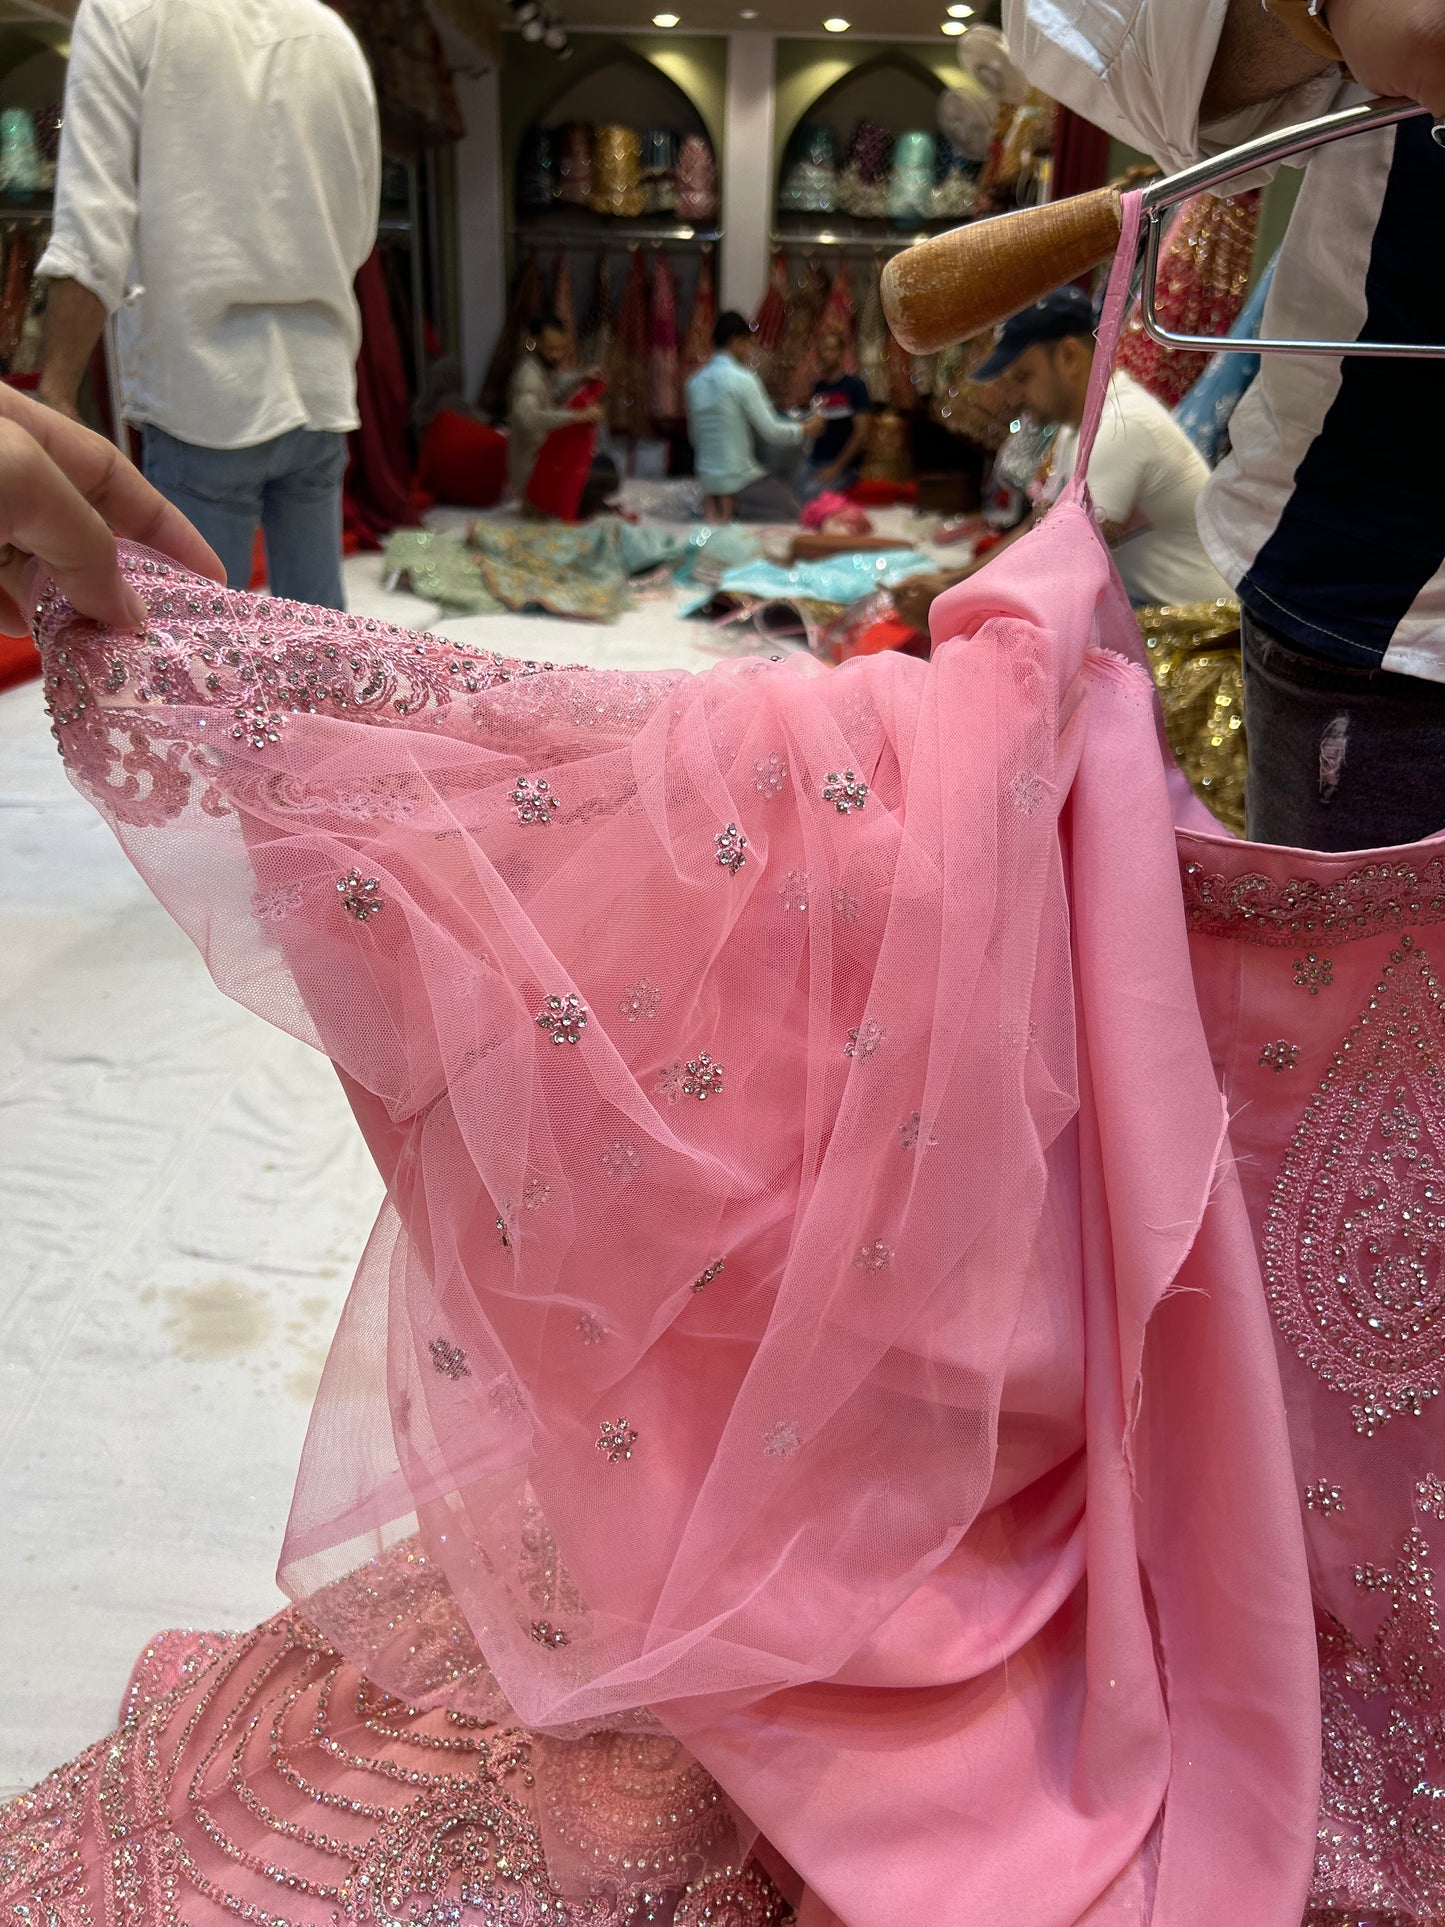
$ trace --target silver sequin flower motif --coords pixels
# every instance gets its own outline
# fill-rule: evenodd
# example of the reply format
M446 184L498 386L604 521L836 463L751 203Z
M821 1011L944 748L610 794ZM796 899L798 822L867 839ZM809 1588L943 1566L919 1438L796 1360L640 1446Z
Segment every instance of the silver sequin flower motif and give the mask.
M702 1101L724 1094L724 1071L722 1066L714 1062L707 1053L700 1053L696 1059L687 1061L682 1088L683 1095Z
M842 772L828 772L822 791L822 800L833 804L838 813L846 815L853 810L862 810L865 806L869 792L867 784L849 768Z
M344 910L359 923L364 923L381 912L385 903L379 892L380 886L377 878L363 878L359 870L353 869L345 875L337 879L336 886Z
M811 885L811 873L805 869L795 869L787 872L780 887L780 895L785 911L807 912Z
M584 1345L592 1347L604 1342L609 1335L608 1329L590 1312L582 1312L576 1322L576 1330Z
M260 702L241 704L233 711L234 719L231 734L233 739L247 743L253 749L260 750L279 742L279 734L283 721L283 715Z
M471 1375L464 1351L440 1337L431 1340L429 1350L434 1369L445 1378L456 1381Z
M626 987L619 1003L619 1012L630 1023L650 1021L656 1017L661 1001L662 991L647 979L643 978Z
M773 752L755 764L755 787L763 795L770 798L780 793L786 783L788 775L787 765L778 753Z
M901 1147L906 1152L915 1152L921 1147L926 1150L937 1147L938 1140L932 1122L922 1118L921 1113L915 1112L902 1122L899 1129Z
M519 824L548 825L560 807L560 801L546 780L521 777L511 794Z
M1345 1508L1342 1492L1339 1485L1323 1480L1308 1485L1303 1489L1306 1508L1325 1516L1341 1513Z
M1297 1068L1300 1047L1282 1039L1265 1044L1261 1049L1258 1060L1259 1067L1272 1069L1276 1074Z
M555 1045L577 1045L588 1021L588 1012L575 994L549 995L536 1019L537 1026L548 1032Z
M543 1647L555 1650L565 1647L569 1642L567 1632L542 1619L532 1622L530 1629L530 1636L533 1641Z
M725 1269L726 1258L721 1258L704 1270L693 1282L692 1287L693 1292L701 1292L709 1284Z
M1416 1502L1420 1510L1428 1516L1445 1521L1445 1479L1434 1473L1429 1473L1417 1481L1415 1488Z
M625 1416L615 1421L602 1421L596 1447L612 1465L631 1459L633 1446L638 1442L639 1433L630 1426Z
M874 1240L861 1248L854 1260L855 1267L866 1272L878 1273L888 1268L894 1255L891 1247L881 1240Z
M800 1448L801 1438L798 1426L789 1420L775 1425L765 1437L763 1445L764 1454L771 1458L787 1460L794 1456Z
M1014 778L1009 786L1009 795L1015 809L1020 815L1031 816L1043 798L1045 785L1034 773L1021 771Z
M747 838L735 823L729 823L715 838L717 863L735 875L746 861Z
M600 1161L603 1167L618 1184L628 1184L641 1171L642 1161L636 1146L629 1141L616 1139L601 1154Z
M875 1055L882 1043L886 1034L884 1028L874 1021L870 1020L862 1025L849 1027L848 1040L844 1047L844 1054L851 1058L865 1061Z
M1306 990L1310 996L1317 996L1321 988L1332 986L1332 959L1320 956L1312 951L1295 960L1293 968L1293 978L1295 986Z

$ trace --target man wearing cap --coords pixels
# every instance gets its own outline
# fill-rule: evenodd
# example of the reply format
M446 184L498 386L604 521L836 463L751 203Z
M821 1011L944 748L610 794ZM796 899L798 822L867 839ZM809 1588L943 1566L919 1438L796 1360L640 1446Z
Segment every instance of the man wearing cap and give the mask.
M1170 414L1125 372L1117 369L1111 378L1089 472L1089 490L1126 591L1135 607L1206 602L1231 593L1204 551L1196 524L1196 505L1210 470ZM929 602L1029 530L1058 496L1073 470L1095 349L1093 307L1087 294L1068 286L1047 295L1005 322L990 356L973 372L975 382L998 382L1010 405L1039 423L1059 426L1042 502L977 563L961 572L914 577L894 594L903 618L923 630Z
M1163 406L1120 369L1111 378L1089 474L1089 490L1126 590L1135 606L1201 602L1230 594L1202 546L1196 523L1197 500L1210 472L1204 459ZM977 382L999 381L1012 406L1038 422L1059 425L1046 497L1055 500L1073 469L1095 350L1093 304L1082 290L1068 286L1042 298L1004 323L992 354L973 374Z

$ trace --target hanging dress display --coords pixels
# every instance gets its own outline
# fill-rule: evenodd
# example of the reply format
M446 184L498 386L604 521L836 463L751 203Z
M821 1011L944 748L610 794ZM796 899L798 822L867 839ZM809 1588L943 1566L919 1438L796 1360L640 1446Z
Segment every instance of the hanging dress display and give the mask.
M669 424L681 420L683 413L680 358L679 353L676 275L665 251L655 249L652 273L648 358L650 411L654 424Z
M580 352L583 366L607 370L611 365L615 328L611 264L605 251L598 254L592 297L582 337Z
M651 427L649 352L650 311L651 307L647 256L635 245L629 250L630 264L617 319L616 331L607 368L609 390L606 400L613 432L636 440L649 436Z
M37 623L61 754L227 992L332 1057L388 1187L314 1409L281 1569L296 1606L254 1634L153 1650L121 1731L0 1816L6 1904L32 1918L440 1922L465 1916L570 1927L777 1921L782 1902L746 1856L754 1843L804 1922L1297 1927L1311 1893L1428 1891L1439 1641L1430 1587L1437 1527L1433 1254L1439 995L1430 958L1432 875L1306 864L1196 838L1181 876L1154 707L1131 611L1081 493L1128 283L1116 275L1073 480L1042 525L933 606L934 656L727 662L702 675L539 669L357 619L229 594L128 549L125 571L151 607L146 635L106 634L46 591ZM1257 1057L1267 1014L1276 1120L1241 1162L1216 1074ZM1319 1679L1306 1518L1326 1627L1328 1848L1318 1859ZM1216 947L1221 1027L1201 1024L1188 944ZM1300 1426L1292 1465L1272 1310ZM1265 1198L1263 1285L1246 1205Z
M681 143L677 165L676 210L680 220L708 223L716 220L718 211L718 187L716 163L711 145L703 135L689 134Z
M552 282L551 311L561 323L567 336L569 360L575 358L579 340L568 252L564 249L558 249Z
M702 249L689 324L681 353L681 374L684 382L711 358L713 351L712 337L717 313L713 254L710 245Z
M822 313L804 348L792 380L789 405L800 408L806 407L811 399L819 374L819 344L825 336L839 335L845 344L844 367L848 373L858 372L854 343L856 325L852 289L852 278L845 258L840 256Z
M517 359L523 349L530 322L542 306L542 277L540 263L535 252L529 252L517 273L507 314L498 338L481 392L480 407L496 421L505 417L511 380Z
M1260 213L1261 190L1249 189L1231 198L1204 193L1185 202L1171 222L1162 253L1156 293L1158 317L1172 331L1221 337L1229 333L1244 303ZM1119 364L1167 408L1174 408L1205 371L1208 355L1174 348L1159 343L1144 331L1141 311L1137 302L1119 350Z

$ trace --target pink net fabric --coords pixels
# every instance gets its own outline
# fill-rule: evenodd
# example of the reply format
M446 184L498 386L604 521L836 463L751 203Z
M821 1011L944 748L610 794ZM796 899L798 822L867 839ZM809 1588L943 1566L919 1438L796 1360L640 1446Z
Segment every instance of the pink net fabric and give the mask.
M1044 526L934 608L934 659L725 664L701 677L607 674L468 656L441 640L215 590L135 553L125 563L152 610L143 638L102 634L49 594L36 614L61 752L227 991L333 1057L389 1188L322 1381L283 1557L283 1580L336 1653L419 1713L494 1718L494 1681L525 1726L555 1735L674 1733L809 1885L803 1916L871 1927L900 1920L1295 1924L1306 1899L1318 1776L1317 1690L1303 1548L1267 1315L1190 975L1155 712L1131 614L1075 486ZM406 1610L354 1619L337 1604L414 1534L456 1609L444 1633Z

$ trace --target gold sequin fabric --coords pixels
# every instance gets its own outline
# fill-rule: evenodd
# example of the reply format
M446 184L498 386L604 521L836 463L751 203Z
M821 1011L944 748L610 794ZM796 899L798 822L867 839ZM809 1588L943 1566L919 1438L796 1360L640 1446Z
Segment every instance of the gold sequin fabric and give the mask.
M1216 602L1144 608L1137 612L1153 679L1160 699L1171 751L1194 791L1223 825L1241 837L1245 832L1245 790L1247 755L1238 605L1223 598Z
M653 1927L783 1927L792 1915L758 1868L736 1864L736 1828L717 1786L677 1742L659 1731L593 1733L567 1742L449 1707L410 1708L373 1685L300 1614L288 1609L246 1635L164 1634L151 1643L136 1670L117 1730L0 1812L0 1921L14 1927L205 1927L239 1919L261 1927L392 1927ZM380 1595L365 1573L355 1582L355 1613L364 1619L380 1596L393 1608L406 1563L388 1554L389 1583Z

